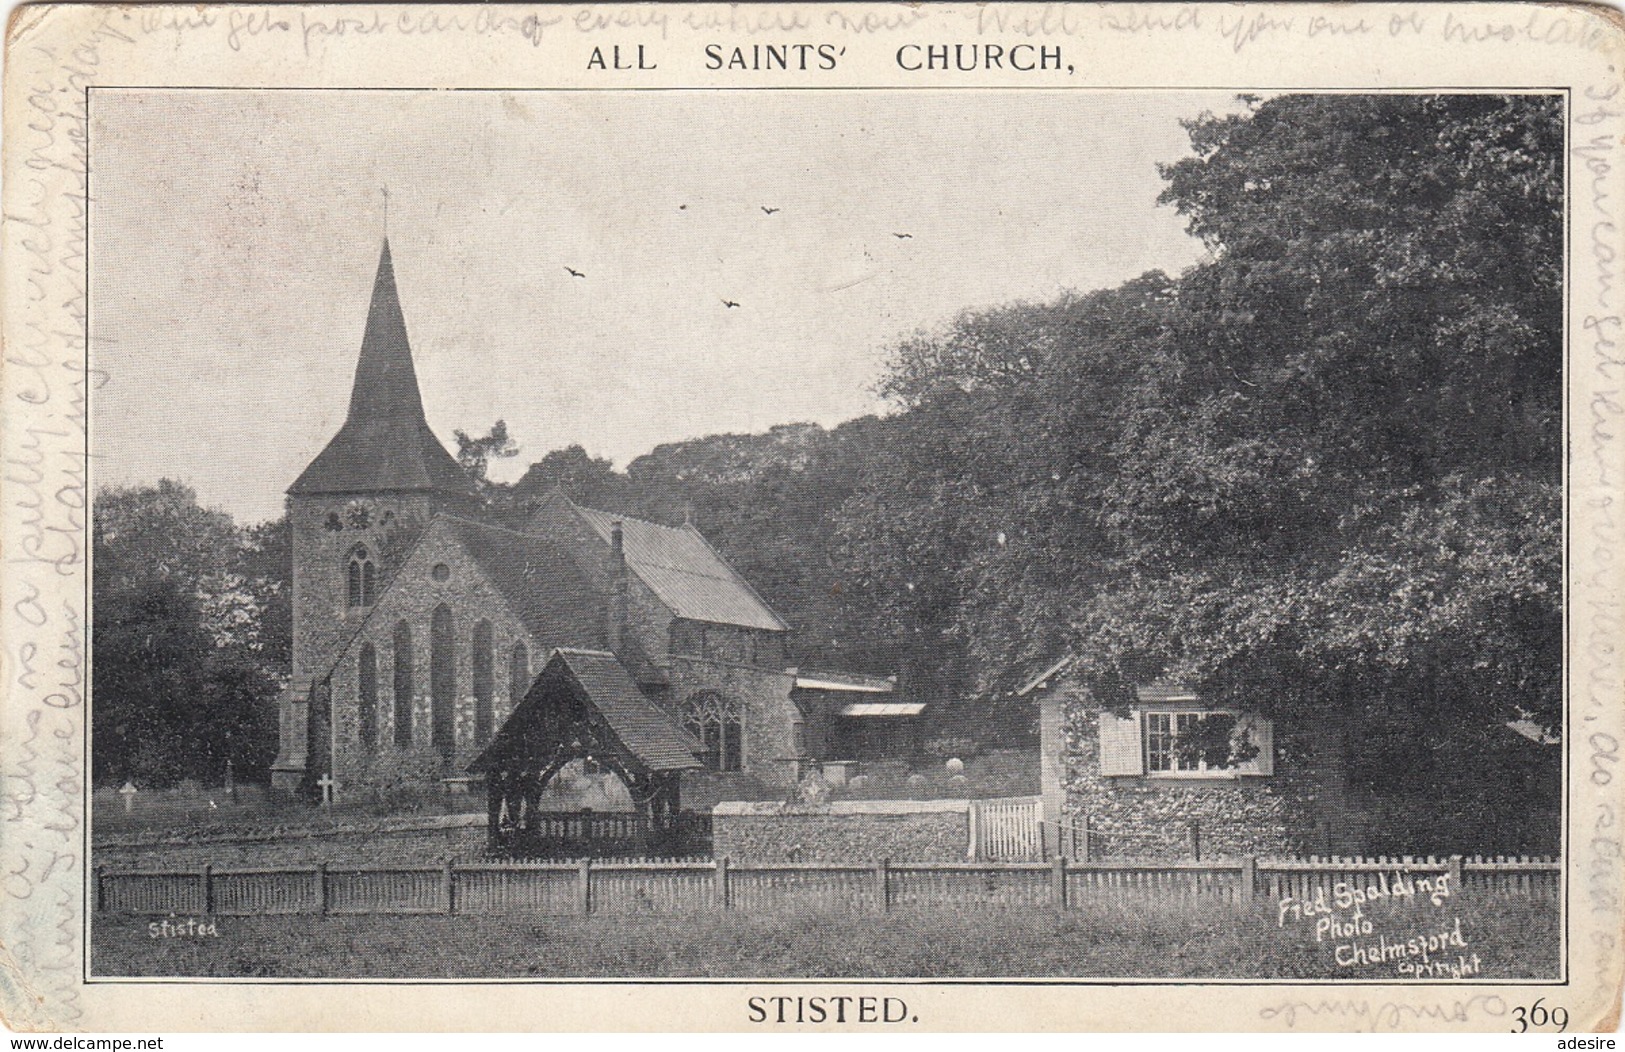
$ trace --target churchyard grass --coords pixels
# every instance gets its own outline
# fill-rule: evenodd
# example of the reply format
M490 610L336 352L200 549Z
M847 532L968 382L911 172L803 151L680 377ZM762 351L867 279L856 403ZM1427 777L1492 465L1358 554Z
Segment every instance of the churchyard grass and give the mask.
M159 918L99 915L92 921L93 976L195 976L393 978L1009 976L1379 980L1405 979L1394 962L1338 966L1337 944L1388 942L1459 928L1466 947L1452 946L1429 957L1451 963L1478 955L1478 978L1555 978L1559 972L1558 904L1500 896L1448 900L1438 908L1425 903L1377 904L1363 914L1374 923L1372 935L1315 941L1315 919L1281 921L1276 904L1262 900L1247 908L1185 900L1082 904L1062 913L1049 909L902 909L883 915L844 912L708 913L576 916L268 916L215 918L217 935L167 935Z

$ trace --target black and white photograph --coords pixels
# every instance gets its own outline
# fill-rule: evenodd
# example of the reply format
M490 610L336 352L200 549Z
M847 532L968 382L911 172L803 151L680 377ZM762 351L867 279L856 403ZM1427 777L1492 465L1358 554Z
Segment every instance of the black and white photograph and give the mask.
M1543 993L1541 1028L1556 1032L1570 981L1609 972L1618 953L1571 924L1619 906L1604 803L1576 811L1573 786L1618 795L1605 660L1577 682L1574 589L1607 599L1612 577L1579 580L1573 506L1609 503L1613 403L1575 398L1576 340L1605 380L1619 319L1576 313L1573 270L1610 288L1596 227L1575 225L1576 200L1602 212L1616 178L1585 151L1587 96L1549 81L1285 85L1264 76L1184 86L1082 84L1078 37L826 31L816 18L802 34L581 38L584 87L406 85L329 70L323 83L103 80L84 90L82 369L82 654L19 649L21 677L83 664L82 982L139 995L145 984L597 983L884 982L865 1022L921 1024L908 990L1237 987L1261 1002L1292 986L1499 993L1454 1016L1395 1018L1392 1028L1511 1029ZM720 1028L806 1024L848 1005L738 993ZM806 87L865 47L917 83ZM10 399L65 399L61 375L12 357ZM252 17L176 28L254 49ZM691 67L707 85L628 89L637 71ZM731 71L795 74L786 88L714 86ZM13 455L8 520L30 521ZM43 447L12 421L11 451Z

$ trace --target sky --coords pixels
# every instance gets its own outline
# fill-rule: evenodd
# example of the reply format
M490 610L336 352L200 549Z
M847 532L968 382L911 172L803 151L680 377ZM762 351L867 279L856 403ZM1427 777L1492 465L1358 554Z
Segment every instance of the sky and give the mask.
M551 449L577 444L622 466L660 443L808 420L827 426L883 408L873 392L890 348L913 332L940 329L963 310L1116 285L1149 269L1180 270L1202 254L1173 209L1157 205L1158 165L1189 153L1180 119L1235 108L1231 95L1158 92L233 92L146 90L97 91L92 108L91 330L94 365L105 379L92 398L93 481L103 487L178 478L244 523L276 517L287 487L342 423L385 227L430 425L452 450L454 429L482 434L500 417L523 450L492 473L509 481Z

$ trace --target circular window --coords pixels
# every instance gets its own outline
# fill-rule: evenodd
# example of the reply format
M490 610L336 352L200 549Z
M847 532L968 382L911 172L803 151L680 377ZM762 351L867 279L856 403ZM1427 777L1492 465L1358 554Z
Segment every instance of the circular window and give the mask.
M325 529L329 531L337 531L342 530L343 526L339 513L335 511L327 514L324 525Z
M443 582L449 579L451 572L449 566L444 563L438 563L433 566L431 573L434 580L439 582Z

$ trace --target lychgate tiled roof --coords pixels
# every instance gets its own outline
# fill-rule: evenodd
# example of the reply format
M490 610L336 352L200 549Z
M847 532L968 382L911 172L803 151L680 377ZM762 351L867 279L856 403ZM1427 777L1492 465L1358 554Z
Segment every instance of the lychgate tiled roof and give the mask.
M610 542L614 522L622 523L623 545L628 568L639 577L674 614L686 619L775 631L786 631L788 627L738 573L734 571L692 526L670 527L598 510L576 507L577 511L606 544Z
M623 743L653 771L675 770L701 767L694 755L701 747L688 733L677 726L669 716L639 690L624 667L612 653L580 649L560 649L555 655L567 665L577 681Z

